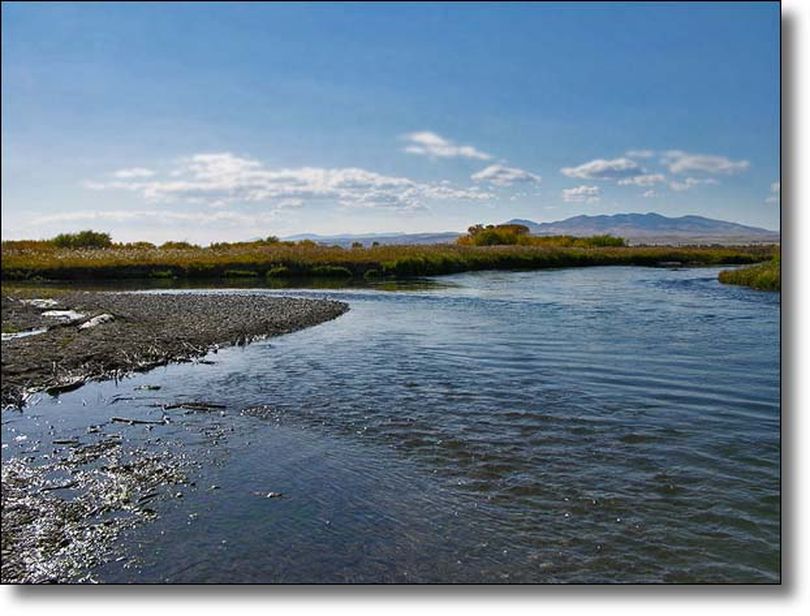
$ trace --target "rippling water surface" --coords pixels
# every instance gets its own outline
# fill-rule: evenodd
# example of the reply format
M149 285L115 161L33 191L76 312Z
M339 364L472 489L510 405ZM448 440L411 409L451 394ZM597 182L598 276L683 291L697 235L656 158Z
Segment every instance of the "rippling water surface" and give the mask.
M56 401L44 400L3 426L16 434L47 425L66 430L120 413L151 415L150 403L200 399L227 405L221 414L192 414L165 429L164 442L180 441L188 454L202 463L186 496L158 504L160 518L121 537L120 549L133 558L99 568L97 578L109 581L219 581L274 582L340 581L603 582L771 582L779 579L779 295L719 285L715 269L678 270L610 267L552 271L471 273L441 278L443 285L395 293L375 290L306 290L281 292L346 300L352 309L339 319L298 333L210 355L215 364L170 366L117 383L91 384ZM156 439L156 430L122 427L132 438ZM161 391L141 392L136 385L161 384ZM264 498L267 491L281 492L282 498ZM134 398L109 405L124 393Z

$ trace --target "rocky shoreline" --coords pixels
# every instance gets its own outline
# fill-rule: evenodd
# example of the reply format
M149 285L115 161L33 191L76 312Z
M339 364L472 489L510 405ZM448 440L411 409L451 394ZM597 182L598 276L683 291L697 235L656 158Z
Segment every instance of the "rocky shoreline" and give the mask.
M159 502L180 498L185 491L198 489L192 475L205 462L188 454L176 431L193 430L213 448L227 437L228 429L222 424L223 406L196 402L165 402L159 405L161 418L128 412L126 417L111 416L103 422L61 433L19 433L20 421L6 421L8 417L21 418L26 413L12 413L8 408L23 407L32 391L58 392L78 388L86 381L120 376L170 362L193 361L218 347L296 331L341 316L349 307L343 302L238 294L197 293L163 294L68 292L46 297L2 296L2 398L4 411L12 414L4 418L4 456L2 468L2 583L94 582L92 570L113 558L113 546L120 533L156 519ZM217 418L201 427L185 426L186 413L215 413Z
M240 294L201 293L178 293L174 294L71 292L52 298L30 299L4 294L2 298L2 406L24 406L28 394L38 391L57 393L80 387L85 381L117 377L172 362L192 361L221 346L246 343L256 339L289 333L336 318L348 310L348 304L324 299L317 300Z

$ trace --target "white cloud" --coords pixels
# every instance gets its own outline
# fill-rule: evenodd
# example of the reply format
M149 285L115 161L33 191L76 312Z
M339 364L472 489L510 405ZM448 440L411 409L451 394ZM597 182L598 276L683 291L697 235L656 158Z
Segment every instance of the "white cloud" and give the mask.
M645 159L653 157L656 153L652 150L646 149L642 149L638 150L628 150L624 155L630 158L640 158Z
M642 194L643 197L648 198L652 198L658 196L658 193L654 190L650 189L652 190L648 190L643 193Z
M492 156L477 149L470 145L459 145L430 131L419 131L402 136L409 144L403 151L414 154L437 158L465 158L483 160L491 160Z
M123 169L114 172L112 175L117 178L122 179L144 178L153 176L155 172L149 169L138 167L133 168Z
M643 174L622 179L618 181L618 185L633 185L643 187L653 186L658 183L664 182L666 179L664 175L660 174Z
M769 204L779 204L781 199L781 186L780 182L775 182L770 185L770 191L771 195L767 198L766 198L765 202Z
M472 180L478 182L487 182L499 186L510 186L515 184L536 183L541 183L541 177L522 169L510 167L498 164L494 164L487 167L471 176Z
M422 209L430 200L489 200L493 195L478 188L457 187L447 183L421 183L404 177L388 176L358 168L329 168L305 167L290 169L272 169L257 160L226 153L197 154L180 161L178 167L169 171L166 178L136 178L105 182L88 181L83 185L90 190L123 190L137 193L150 202L180 202L220 207L238 204L260 203L265 206L277 209L294 205L298 207L312 201L333 202L345 207L374 208L397 210Z
M712 178L699 179L691 177L687 177L682 181L672 181L669 185L672 190L677 192L681 192L689 190L694 187L700 185L716 185L720 182Z
M147 222L152 223L188 223L198 225L222 225L253 226L267 223L276 220L278 212L274 211L246 214L228 211L200 212L174 212L162 210L113 210L105 211L86 210L39 216L30 220L30 225L35 226L56 223L90 222L133 223Z
M568 203L595 203L599 201L601 192L598 186L582 185L574 188L564 189L562 191L563 200Z
M748 169L750 165L749 161L745 160L734 161L724 156L688 153L680 150L669 150L662 156L661 163L668 167L671 173L677 174L695 172L729 174L734 174Z
M575 167L566 167L561 169L561 172L568 177L593 180L605 180L625 178L642 174L643 170L636 162L627 158L618 158L610 160L600 159L593 160Z
M304 199L292 198L290 199L283 199L277 203L277 209L290 209L302 207L304 204Z

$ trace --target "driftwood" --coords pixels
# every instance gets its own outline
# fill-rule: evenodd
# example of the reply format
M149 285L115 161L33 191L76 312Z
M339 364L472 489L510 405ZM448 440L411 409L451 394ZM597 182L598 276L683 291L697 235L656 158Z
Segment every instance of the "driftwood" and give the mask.
M169 422L168 417L163 420L144 420L132 418L118 417L112 417L111 421L115 423L125 423L131 425L141 424L144 425L163 425Z
M57 394L66 393L77 389L83 385L86 379L82 377L80 377L75 380L50 386L45 389L46 393L53 395Z
M187 402L185 403L178 403L167 405L162 405L165 410L180 409L202 411L210 411L226 409L226 405L200 402Z

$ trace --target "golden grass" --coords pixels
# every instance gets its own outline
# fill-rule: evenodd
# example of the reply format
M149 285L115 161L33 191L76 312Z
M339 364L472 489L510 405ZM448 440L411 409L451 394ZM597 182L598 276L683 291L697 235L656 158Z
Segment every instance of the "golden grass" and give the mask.
M721 271L718 277L721 283L747 286L758 290L775 291L781 291L781 263L779 255L775 255L769 262L749 267L732 270Z
M156 247L143 244L118 244L102 249L74 249L58 248L46 242L4 242L2 246L2 278L6 280L55 279L98 279L165 277L199 277L248 276L314 276L324 272L360 278L364 276L421 276L490 269L531 269L607 265L654 265L664 262L678 262L688 265L745 264L761 262L772 257L776 248L772 246L739 246L735 247L603 246L591 247L556 245L550 242L539 245L510 245L476 246L457 244L413 245L389 245L346 249L336 246L325 246L306 242L261 242L213 245L209 247Z

